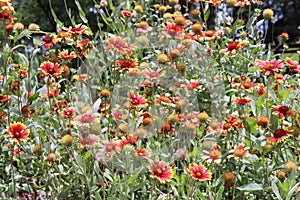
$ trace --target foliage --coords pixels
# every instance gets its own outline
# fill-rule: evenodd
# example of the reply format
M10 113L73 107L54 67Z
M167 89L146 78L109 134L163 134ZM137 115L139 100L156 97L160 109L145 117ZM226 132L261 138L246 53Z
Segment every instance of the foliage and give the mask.
M56 8L59 4L49 4L48 15L53 17L56 28L55 33L34 24L26 28L14 21L15 12L11 3L0 0L2 21L0 96L0 175L0 192L4 199L214 199L299 199L299 158L300 109L299 98L300 88L299 77L300 67L297 56L290 58L283 54L274 54L269 46L264 44L267 33L260 35L259 26L263 23L269 24L274 18L271 10L262 10L260 1L250 1L245 5L237 4L241 1L194 1L189 4L176 4L176 0L163 1L161 5L151 1L131 1L117 2L112 0L97 2L94 6L93 21L89 18L85 6L91 2L68 1L63 18ZM215 17L216 23L212 23L210 12L216 7L223 13ZM282 34L280 38L284 44L287 39L286 34ZM240 11L235 17L233 6ZM232 11L231 17L226 15Z

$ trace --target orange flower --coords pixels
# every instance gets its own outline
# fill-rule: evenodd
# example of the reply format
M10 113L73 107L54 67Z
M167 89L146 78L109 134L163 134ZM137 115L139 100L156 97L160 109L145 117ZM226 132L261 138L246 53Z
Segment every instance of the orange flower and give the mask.
M59 57L65 60L69 61L73 59L74 58L76 58L76 55L74 51L73 51L69 54L68 50L64 50L59 53Z
M30 132L30 131L25 128L27 128L23 123L19 122L12 124L7 129L8 134L5 135L12 138L11 139L11 140L16 142L20 145L21 140L22 141L26 141L28 136Z
M115 66L119 68L121 70L128 70L134 68L136 68L137 64L136 62L138 61L136 59L132 59L128 58L129 59L124 58L121 60L117 60Z
M9 102L9 97L7 95L1 94L0 95L0 103L5 103Z
M251 99L243 98L236 98L235 100L235 104L240 105L245 105L251 102L252 100Z
M239 146L234 149L234 153L235 159L239 159L241 158L249 155L247 151L249 149L245 148L244 144L240 144L240 146Z

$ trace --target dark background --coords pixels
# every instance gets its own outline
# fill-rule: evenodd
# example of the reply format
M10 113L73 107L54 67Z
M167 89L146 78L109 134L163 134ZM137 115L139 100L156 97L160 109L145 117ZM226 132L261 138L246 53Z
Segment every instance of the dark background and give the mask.
M300 39L300 29L297 28L300 24L300 0L271 0L267 1L264 1L263 8L272 8L278 21L270 23L268 29L269 29L268 34L266 39L266 43L278 43L278 37L282 32L286 32L290 35L289 43L294 43ZM17 12L18 20L25 24L25 26L31 23L35 23L39 25L43 31L50 32L56 32L56 24L54 21L50 11L49 0L13 0L15 8ZM79 0L82 7L86 14L86 16L89 21L89 26L95 31L97 28L97 23L95 18L95 14L92 12L94 5L94 0ZM64 0L51 0L53 8L55 12L59 19L63 22L66 27L71 26L70 21L65 11ZM81 22L79 16L77 7L73 0L66 0L67 5L71 10L74 17L75 21ZM213 20L213 14L210 18L210 20ZM155 1L158 3L161 1ZM116 2L115 0L112 2Z

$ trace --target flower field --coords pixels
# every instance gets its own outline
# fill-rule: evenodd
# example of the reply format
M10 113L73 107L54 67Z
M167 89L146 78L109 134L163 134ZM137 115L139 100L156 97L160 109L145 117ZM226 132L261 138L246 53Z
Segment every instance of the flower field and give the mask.
M35 23L25 25L15 16L18 11L10 0L0 0L1 41L0 60L0 199L78 199L131 200L156 199L245 200L264 199L295 200L300 199L300 75L299 52L292 54L285 53L289 34L284 32L277 37L285 49L280 53L275 53L270 44L265 43L269 25L276 22L276 14L271 8L263 8L263 2L258 0L161 0L120 1L106 0L97 1L91 10L98 25L97 30L92 29L79 1L75 0L78 16L72 16L72 10L67 7L62 9L68 16L72 26L65 26L65 22L59 19L52 7L49 11L57 25L57 32L45 32Z

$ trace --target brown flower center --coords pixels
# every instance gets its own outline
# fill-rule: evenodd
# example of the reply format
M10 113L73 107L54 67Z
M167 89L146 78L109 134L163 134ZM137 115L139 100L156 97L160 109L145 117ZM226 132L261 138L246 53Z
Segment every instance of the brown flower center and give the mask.
M274 136L275 138L279 138L284 136L287 135L286 131L282 129L279 129L274 132Z
M163 173L162 169L160 168L159 167L156 171L157 174L160 175Z

